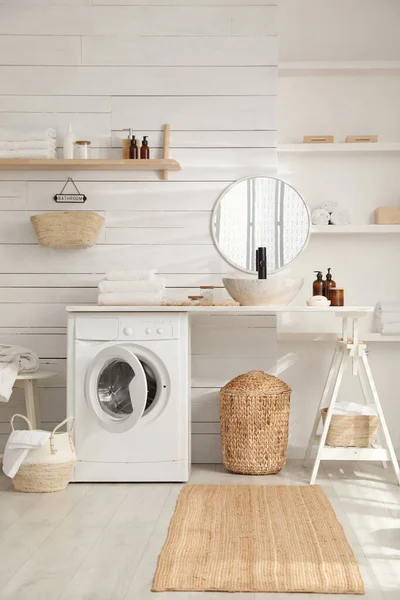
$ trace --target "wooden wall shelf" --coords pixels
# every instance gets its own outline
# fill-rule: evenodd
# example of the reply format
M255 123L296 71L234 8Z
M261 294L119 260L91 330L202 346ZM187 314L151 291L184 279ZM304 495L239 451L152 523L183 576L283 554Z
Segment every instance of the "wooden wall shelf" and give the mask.
M162 180L168 180L168 171L177 171L181 170L181 166L176 160L169 158L170 142L170 124L164 125L164 138L163 159L52 159L16 159L12 158L8 159L0 159L0 170L82 170L86 171L91 170L138 171L162 171Z
M332 225L312 226L311 230L312 234L336 235L371 234L400 234L400 225L396 224L377 224L355 225L350 224L341 226Z
M134 160L112 159L0 159L0 169L5 170L119 170L142 171L177 171L181 169L180 163L173 159L138 159Z

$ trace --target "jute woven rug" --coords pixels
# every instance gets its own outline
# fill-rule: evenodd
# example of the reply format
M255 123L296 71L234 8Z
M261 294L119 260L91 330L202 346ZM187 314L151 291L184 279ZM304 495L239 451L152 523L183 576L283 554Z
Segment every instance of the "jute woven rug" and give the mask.
M161 553L153 585L153 591L295 592L350 594L364 594L364 588L357 563L329 501L319 486L197 485L186 485L181 491L170 526L167 540Z

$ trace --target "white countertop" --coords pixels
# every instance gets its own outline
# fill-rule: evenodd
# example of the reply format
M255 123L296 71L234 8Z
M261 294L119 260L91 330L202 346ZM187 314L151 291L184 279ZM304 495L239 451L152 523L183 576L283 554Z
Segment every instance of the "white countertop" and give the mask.
M81 312L85 313L90 312L185 312L193 313L252 314L260 315L290 312L303 313L329 313L341 315L343 313L370 313L374 311L374 307L370 306L319 307L297 306L293 305L285 306L162 306L109 306L87 305L77 305L75 306L67 306L66 309L69 313Z

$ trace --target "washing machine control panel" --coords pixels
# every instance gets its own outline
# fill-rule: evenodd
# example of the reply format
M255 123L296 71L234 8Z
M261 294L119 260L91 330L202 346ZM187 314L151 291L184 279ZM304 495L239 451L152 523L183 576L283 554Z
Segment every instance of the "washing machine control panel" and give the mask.
M135 341L148 340L175 339L179 337L179 328L177 322L173 322L167 318L163 319L156 318L156 319L149 318L137 319L132 320L128 318L120 318L119 339Z

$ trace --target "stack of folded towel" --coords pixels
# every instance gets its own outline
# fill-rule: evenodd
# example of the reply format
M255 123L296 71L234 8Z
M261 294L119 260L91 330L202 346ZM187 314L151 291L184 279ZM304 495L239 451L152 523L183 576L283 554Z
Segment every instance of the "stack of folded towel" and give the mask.
M148 271L112 271L107 273L105 279L99 282L98 305L123 306L139 306L160 305L164 298L166 282L164 279L156 278L156 270Z
M325 202L321 203L320 207L313 211L312 216L312 221L313 225L348 225L350 221L349 215L347 211L341 209L336 202L330 201Z
M40 130L19 130L0 128L0 158L36 158L49 159L56 158L56 130L51 128Z
M379 302L376 307L376 321L377 331L383 335L400 335L400 303L383 303Z

